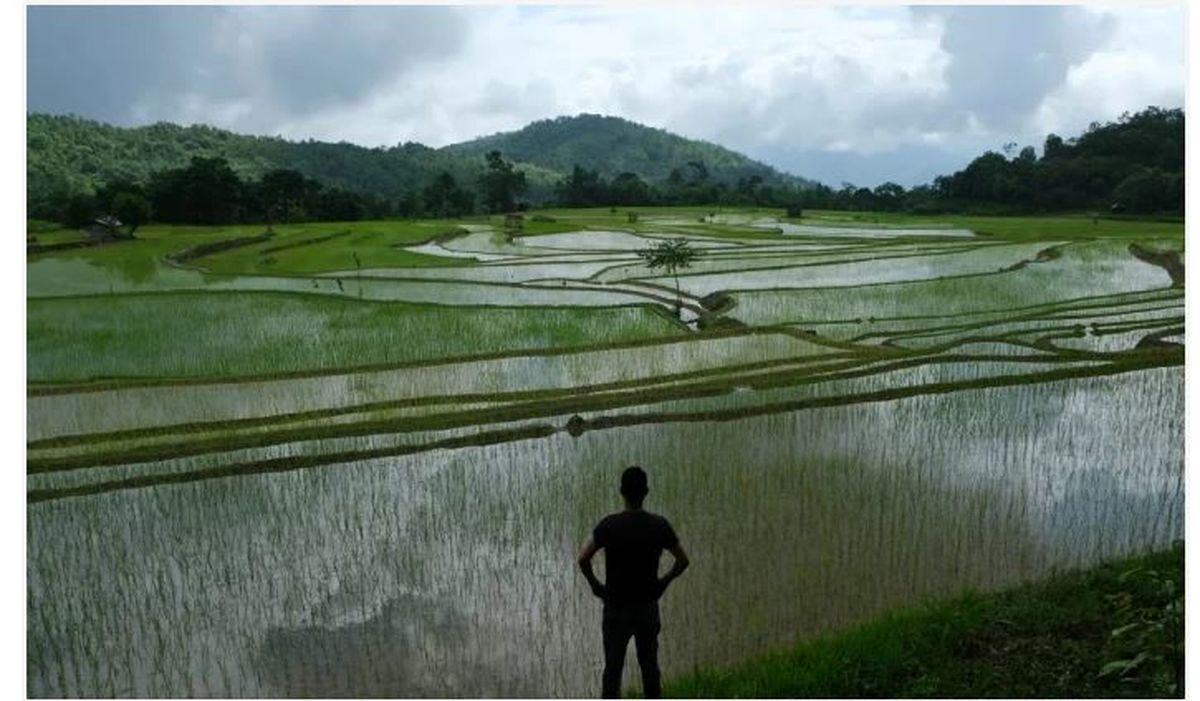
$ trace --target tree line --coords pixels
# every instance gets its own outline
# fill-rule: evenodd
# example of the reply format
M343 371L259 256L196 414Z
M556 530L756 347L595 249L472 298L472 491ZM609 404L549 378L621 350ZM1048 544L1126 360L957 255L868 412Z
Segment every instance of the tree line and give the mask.
M781 173L729 150L616 118L586 115L534 122L523 129L435 149L413 142L380 147L245 135L201 125L184 126L162 123L136 127L118 127L74 116L35 114L26 116L26 201L30 218L61 219L68 201L80 194L78 205L115 183L138 183L146 190L158 172L188 167L192 157L222 158L244 182L257 182L272 170L294 170L326 187L377 196L376 202L364 202L365 216L388 211L391 216L428 216L428 212L489 212L487 187L477 178L489 152L499 151L525 175L525 189L515 198L513 205L543 206L556 203L555 185L578 163L612 178L623 173L637 174L639 180L665 188L670 173L677 171L669 199L706 202L720 195L710 189L719 182L732 191L736 182L756 176L775 186L805 185L808 181ZM686 193L678 192L696 170L692 163L701 164L708 175L701 187L688 187ZM249 217L255 209L252 202L238 206ZM661 201L661 193L646 198L635 192L639 201Z
M627 171L608 181L597 172L577 165L554 189L559 206L571 207L647 205L747 205L785 208L793 216L809 209L918 213L1027 214L1085 210L1098 213L1182 216L1184 201L1184 110L1151 107L1108 124L1093 123L1081 136L1066 140L1052 133L1045 140L1040 157L1032 146L1005 145L1000 152L989 151L971 161L964 169L910 189L890 181L870 189L845 182L838 190L821 183L797 188L770 183L755 175L729 183L711 180L703 161L690 161L685 169L673 169L666 181L656 186Z
M704 160L689 161L686 167L672 169L665 181L657 185L646 181L637 173L623 172L607 180L596 170L589 170L576 164L570 173L555 186L554 193L558 205L564 207L663 205L667 206L688 205L760 206L779 207L793 203L803 191L800 186L769 182L760 175L743 176L732 182L712 178Z
M350 221L401 216L457 217L480 212L509 212L522 205L516 200L527 188L524 174L494 150L486 155L486 166L476 180L478 191L459 184L449 172L442 171L419 191L392 198L327 186L293 169L271 169L257 179L242 179L223 157L193 157L186 167L156 171L145 182L117 179L100 186L95 193L78 192L49 203L50 217L69 227L82 227L100 216L113 215L132 231L147 221L202 225L223 225L241 223L280 223L310 221Z
M1066 140L1052 133L1046 137L1040 157L1031 145L1018 149L1016 144L1007 144L998 152L989 150L955 173L936 177L932 183L908 189L890 181L872 189L846 184L836 190L823 184L801 192L793 206L797 209L807 208L925 213L1027 214L1072 211L1089 211L1099 213L1182 216L1184 203L1184 110L1150 107L1140 112L1122 115L1115 123L1094 123L1080 136Z
M971 161L964 169L909 190L891 181L870 189L847 183L838 189L819 183L789 183L752 174L732 180L714 176L702 158L671 169L666 179L654 183L629 170L610 177L577 164L551 188L550 201L562 207L607 207L647 205L752 206L785 208L791 216L810 208L877 212L1011 214L1083 211L1148 215L1182 215L1184 182L1184 111L1152 107L1109 124L1094 123L1078 138L1046 137L1040 157L1033 147L1008 144L999 152L989 151ZM490 150L474 178L445 169L393 196L324 184L295 169L275 168L256 178L240 176L223 156L194 156L186 167L157 170L144 180L116 177L90 192L64 190L42 195L29 214L76 228L103 214L112 214L133 228L145 221L207 225L256 222L343 221L397 217L453 217L528 209L532 203L522 198L530 189L526 173L504 158L499 150Z

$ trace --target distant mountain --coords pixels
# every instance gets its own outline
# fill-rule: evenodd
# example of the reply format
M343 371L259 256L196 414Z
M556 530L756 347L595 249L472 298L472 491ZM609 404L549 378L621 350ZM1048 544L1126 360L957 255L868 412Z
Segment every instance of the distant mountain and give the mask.
M272 168L292 168L324 183L357 192L396 196L416 190L443 169L462 179L473 179L483 165L412 142L389 148L368 148L348 143L294 142L275 137L249 136L201 125L185 127L165 122L136 128L122 128L72 116L27 114L27 187L31 211L40 200L56 192L90 192L104 183L122 179L145 183L153 172L187 165L193 156L224 157L242 178L256 178Z
M74 116L27 114L27 196L31 216L37 216L44 203L61 200L63 194L92 191L113 180L146 182L152 172L185 166L193 156L224 157L241 177L252 179L273 168L292 168L327 185L392 198L418 191L442 171L450 172L459 182L473 187L484 166L484 153L496 148L526 171L530 187L527 198L540 203L553 197L553 185L570 173L575 163L608 177L632 171L651 183L663 182L677 169L687 177L694 177L699 163L709 181L733 184L740 179L758 176L767 184L809 185L809 181L784 174L723 147L682 137L613 117L583 115L536 122L518 131L490 136L437 149L412 142L387 148L369 148L344 142L290 141L276 137L243 135L203 125L183 127L168 122L126 129Z
M684 138L661 129L649 127L616 117L587 114L536 121L517 131L496 134L445 147L444 152L481 157L490 150L499 150L509 159L568 174L576 164L610 178L625 172L636 173L648 182L657 183L667 180L673 170L688 171L692 162L702 164L711 180L732 184L742 178L757 176L767 183L807 186L814 182L779 172L771 167L716 144Z

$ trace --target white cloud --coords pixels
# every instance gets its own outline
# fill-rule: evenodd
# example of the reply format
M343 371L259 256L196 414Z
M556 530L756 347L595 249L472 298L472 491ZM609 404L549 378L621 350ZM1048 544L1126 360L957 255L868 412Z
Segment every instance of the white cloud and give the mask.
M1182 107L1185 79L1182 13L1172 8L1144 8L1140 10L1108 10L1116 21L1114 36L1108 45L1071 69L1064 84L1045 98L1031 118L1031 130L1041 134L1055 133L1065 136L1075 135L1091 123L1113 120L1126 111L1133 112L1151 105L1163 107Z

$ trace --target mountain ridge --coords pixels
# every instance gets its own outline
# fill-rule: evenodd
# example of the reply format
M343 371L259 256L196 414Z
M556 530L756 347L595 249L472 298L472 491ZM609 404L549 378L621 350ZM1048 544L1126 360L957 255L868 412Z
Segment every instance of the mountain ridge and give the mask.
M575 164L595 170L607 178L628 171L654 182L668 179L671 170L692 160L704 160L706 167L716 167L730 180L757 175L768 181L793 181L797 184L814 184L812 180L778 169L714 142L682 136L661 128L641 124L618 116L587 113L536 120L517 130L496 133L441 147L442 151L480 155L496 148L514 161L530 163L568 173ZM625 162L615 162L615 155L624 152ZM634 148L636 157L631 164L628 151ZM581 153L578 148L581 143L592 147Z
M64 193L90 193L113 181L146 182L153 172L186 166L192 157L223 157L241 177L256 178L274 168L294 169L323 183L364 194L398 197L417 192L441 172L448 172L463 184L472 185L483 169L485 152L496 149L526 172L530 187L526 197L537 204L552 200L555 185L569 174L575 164L609 177L632 171L650 183L666 182L674 170L728 184L756 176L766 183L802 188L812 185L813 181L780 171L720 145L681 136L618 117L586 114L538 120L518 130L498 133L437 148L411 141L388 147L368 147L344 141L292 140L277 136L249 135L201 124L185 125L164 122L126 128L79 116L27 113L27 201L34 216L51 200L60 201Z

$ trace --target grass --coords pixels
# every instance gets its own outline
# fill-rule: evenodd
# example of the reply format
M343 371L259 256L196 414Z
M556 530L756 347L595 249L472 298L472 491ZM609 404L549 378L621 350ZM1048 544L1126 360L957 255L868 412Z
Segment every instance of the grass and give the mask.
M667 683L667 696L712 698L739 697L1144 697L1183 696L1170 693L1161 668L1155 672L1148 663L1142 672L1121 680L1099 675L1107 662L1127 656L1110 634L1120 623L1116 601L1128 594L1137 608L1160 609L1171 601L1161 589L1121 575L1137 568L1170 574L1182 583L1184 559L1182 546L1171 550L1107 563L996 593L970 593L954 599L897 612L849 631L831 635L724 670L708 670Z
M1169 275L1162 269L1136 259L1126 251L1122 241L1105 241L1073 244L1062 249L1062 255L1057 259L1031 264L1011 271L917 281L824 288L741 291L732 294L738 303L730 315L749 324L783 323L788 321L807 322L880 318L934 314L941 315L1000 310L1082 297L1167 289L1172 284Z
M624 405L689 398L718 397L728 394L727 381L719 376L680 387L639 387L591 394L544 391L529 392L525 400L479 408L449 407L444 412L415 416L387 416L383 405L360 406L355 409L372 411L346 423L302 427L264 424L263 430L244 434L192 432L205 426L201 424L118 432L126 437L174 432L178 440L170 445L145 443L139 446L101 443L96 452L27 459L29 474L166 460L181 456L277 445L293 441L470 428L505 422L544 421L578 412L617 411L589 418L584 427L588 430L658 424L738 421L752 417L826 407L879 402L972 389L1035 384L1049 381L1121 374L1163 366L1163 360L1145 357L1099 367L1034 368L1028 372L985 376L977 373L968 378L934 378L930 381L875 388L864 386L849 394L836 392L830 395L778 397L781 401L753 406L736 405L682 410L642 405L627 414L619 410ZM269 460L274 472L347 462L345 451L321 455L300 455ZM748 385L767 391L781 382L777 377L742 380ZM410 448L380 448L371 454L376 457L397 454L412 452ZM877 369L839 373L841 378L875 377ZM89 487L95 492L124 487L98 483ZM894 370L921 364L916 360L893 363ZM250 421L223 422L229 428L261 422ZM293 419L327 413L316 411L289 415ZM482 402L488 395L454 398ZM88 436L68 437L69 444ZM804 376L789 379L804 384ZM57 439L38 444L60 444ZM1183 362L1180 353L1174 364Z
M810 210L801 218L787 219L790 223L820 226L893 226L967 228L980 235L1033 240L1065 238L1071 239L1104 237L1131 238L1158 237L1177 240L1182 247L1184 234L1184 222L1122 219L1100 217L1094 218L1085 214L1044 216L1019 216L913 215L897 213L850 212Z
M470 260L451 260L404 250L404 246L416 245L455 230L455 223L446 221L388 221L322 222L276 225L274 237L269 241L203 257L191 263L217 273L298 274L355 269L353 254L358 255L363 267L415 267L471 264ZM151 224L140 227L132 240L96 247L29 257L34 260L51 255L62 258L77 258L136 275L141 270L153 270L155 261L188 248L217 241L258 235L264 231L265 225L196 226ZM38 236L40 243L79 239L78 232L62 230ZM314 240L327 239L308 245L298 245L277 251L265 250ZM325 239L345 231L350 235Z
M281 293L176 292L27 301L28 380L34 382L70 382L109 377L178 377L247 375L416 361L509 350L567 347L683 335L682 327L648 306L608 307L446 307L424 304L368 302L312 295Z
M302 274L356 269L355 255L363 268L460 266L473 264L470 259L451 259L408 251L404 249L456 231L457 227L449 222L401 221L369 221L361 222L309 224L276 227L277 235L272 241L204 259L198 264L214 272L249 274ZM329 237L345 232L345 236Z
M568 209L544 209L529 214L553 217L559 225L579 224L575 228L612 229L651 231L663 228L653 222L663 218L683 220L710 235L738 237L775 237L779 235L749 230L743 226L701 225L698 219L711 213L759 218L774 218L794 224L820 226L944 228L966 228L982 235L1024 240L1094 238L1099 237L1175 239L1183 246L1184 222L1102 217L1094 218L1086 214L1074 214L1047 216L1022 216L915 215L900 213L806 210L802 218L786 218L782 209L739 207L687 207L619 207L614 214L609 208ZM638 223L628 223L628 212L639 213Z

